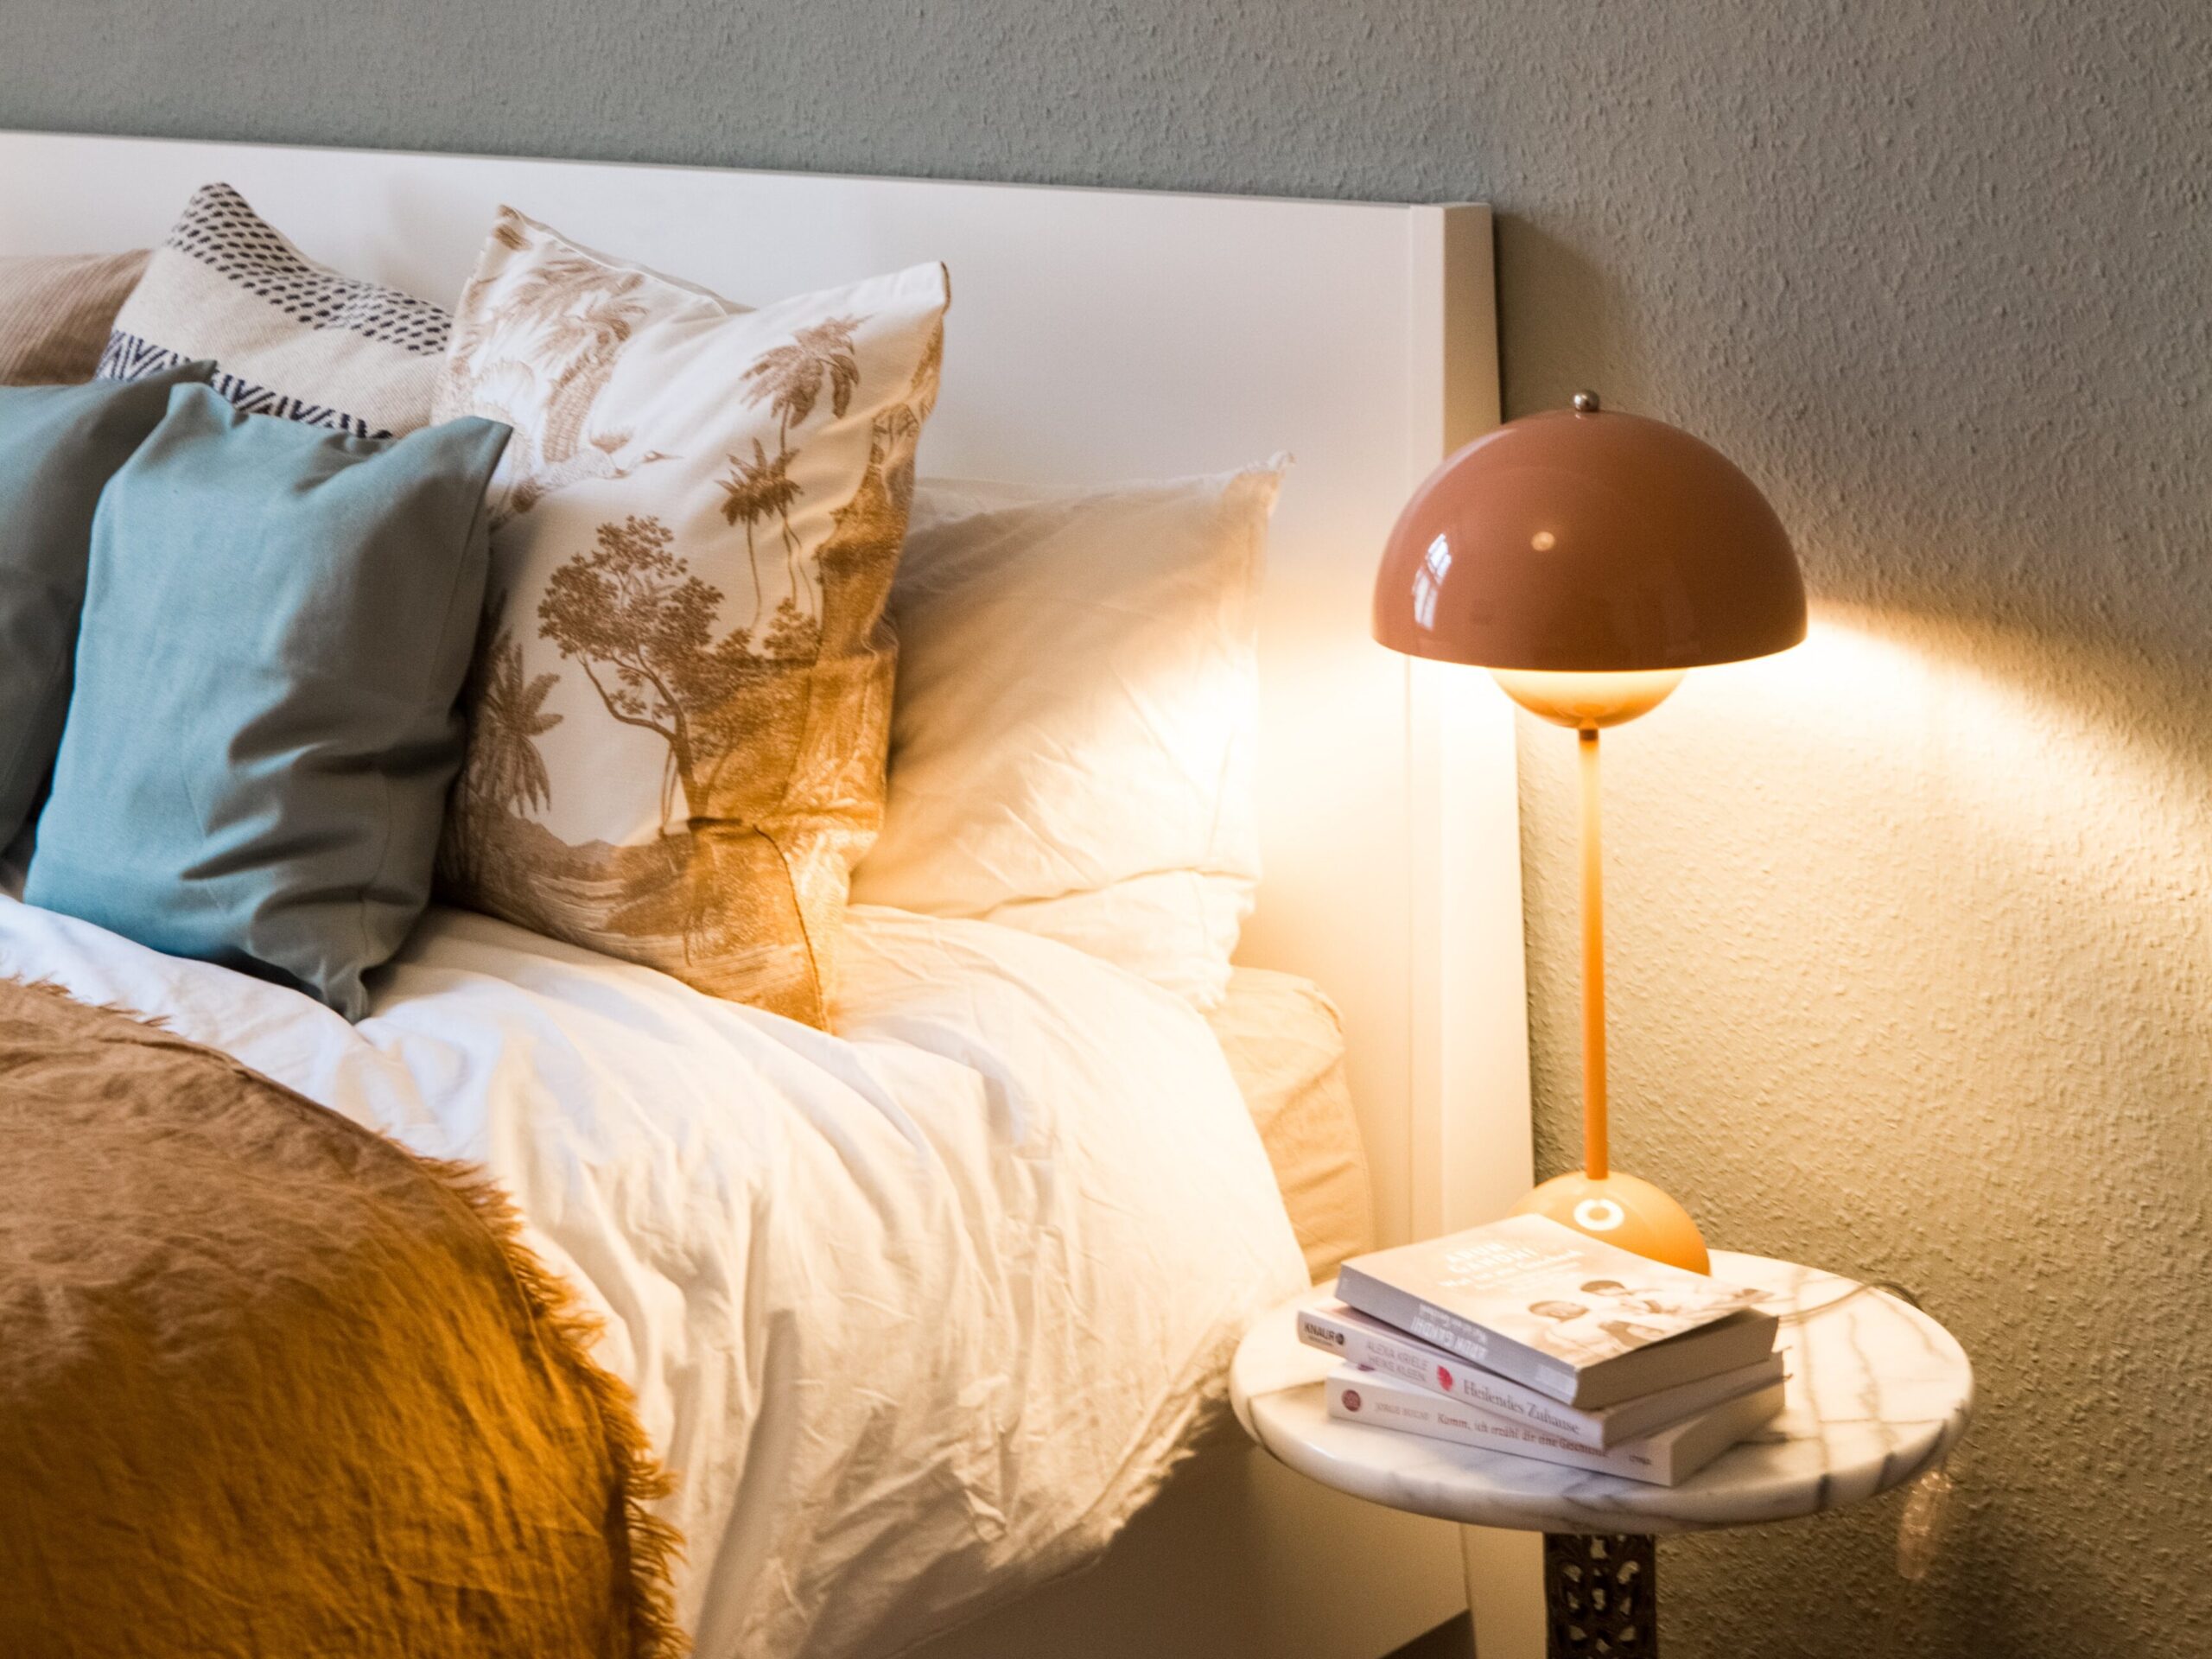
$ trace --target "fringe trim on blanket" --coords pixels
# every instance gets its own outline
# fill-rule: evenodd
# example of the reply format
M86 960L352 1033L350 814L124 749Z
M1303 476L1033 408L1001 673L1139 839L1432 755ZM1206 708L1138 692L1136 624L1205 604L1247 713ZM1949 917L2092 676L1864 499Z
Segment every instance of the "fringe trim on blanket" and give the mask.
M71 1003L121 1016L165 1043L211 1055L238 1073L365 1136L423 1172L468 1210L493 1238L512 1277L556 1357L580 1383L597 1415L613 1458L627 1548L627 1621L632 1659L684 1659L691 1646L675 1615L671 1568L684 1549L681 1531L647 1507L673 1492L674 1482L652 1453L627 1385L590 1357L601 1325L563 1280L545 1267L521 1237L522 1218L511 1198L486 1170L467 1160L436 1160L420 1154L388 1134L328 1109L223 1052L181 1036L165 1018L112 1003L86 1003L50 977L26 980L6 976L7 982Z
M630 1651L639 1659L680 1659L690 1648L674 1612L671 1570L683 1547L681 1532L647 1506L671 1495L674 1483L654 1456L637 1418L632 1395L626 1383L591 1358L591 1348L601 1331L600 1320L580 1305L570 1286L543 1264L521 1238L522 1218L510 1197L486 1172L468 1161L430 1160L380 1135L466 1205L494 1239L521 1294L557 1356L582 1387L592 1403L615 1459L628 1553Z

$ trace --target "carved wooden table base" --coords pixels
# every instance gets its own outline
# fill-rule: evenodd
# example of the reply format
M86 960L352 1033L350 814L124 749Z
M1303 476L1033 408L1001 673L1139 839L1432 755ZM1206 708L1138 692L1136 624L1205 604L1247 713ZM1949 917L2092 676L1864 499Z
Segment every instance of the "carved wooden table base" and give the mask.
M1547 1534L1543 1541L1548 1659L1656 1659L1658 1651L1656 1541L1649 1535Z

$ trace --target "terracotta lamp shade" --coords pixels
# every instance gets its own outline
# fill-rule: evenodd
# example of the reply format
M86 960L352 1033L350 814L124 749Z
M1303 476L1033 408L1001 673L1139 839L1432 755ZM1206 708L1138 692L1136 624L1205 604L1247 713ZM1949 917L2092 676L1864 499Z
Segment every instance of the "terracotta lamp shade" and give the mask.
M1546 720L1577 728L1581 816L1584 1167L1541 1185L1516 1206L1641 1254L1702 1273L1710 1257L1689 1214L1661 1189L1609 1166L1599 734L1663 702L1688 669L1769 655L1803 639L1807 606L1796 559L1783 525L1751 480L1711 446L1658 421L1603 410L1587 392L1570 410L1539 414L1507 423L1449 457L1413 496L1389 537L1373 593L1373 632L1382 644L1412 656L1488 668L1514 700Z
M1390 534L1376 584L1372 627L1381 643L1408 655L1485 667L1579 673L1681 669L1764 656L1801 642L1806 632L1806 600L1796 559L1783 526L1755 485L1719 452L1681 430L1652 419L1592 409L1541 412L1503 425L1449 457L1414 493Z

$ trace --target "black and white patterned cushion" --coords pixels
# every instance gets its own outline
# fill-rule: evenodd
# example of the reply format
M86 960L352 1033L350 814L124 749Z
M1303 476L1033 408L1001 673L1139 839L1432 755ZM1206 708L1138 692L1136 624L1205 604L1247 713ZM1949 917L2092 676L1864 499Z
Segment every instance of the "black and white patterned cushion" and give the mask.
M410 353L435 356L445 350L452 318L444 309L396 289L344 276L305 260L288 241L262 220L232 188L216 182L198 191L166 239L166 245L188 253L310 328L344 328L370 340L387 341Z
M397 289L344 275L309 261L227 184L216 182L195 192L118 318L98 372L105 378L133 379L192 358L215 359L214 389L242 409L367 436L390 436L428 423L433 385L442 366L452 317L443 308Z

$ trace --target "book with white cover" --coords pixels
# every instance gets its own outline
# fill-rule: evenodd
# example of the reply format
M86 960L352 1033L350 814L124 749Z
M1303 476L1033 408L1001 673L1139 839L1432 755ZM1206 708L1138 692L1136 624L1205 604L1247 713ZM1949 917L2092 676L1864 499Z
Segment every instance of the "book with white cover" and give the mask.
M1765 1294L1636 1255L1540 1216L1516 1216L1448 1236L1354 1257L1340 1268L1335 1294L1350 1306L1407 1333L1570 1405L1586 1410L1751 1363L1773 1349L1778 1320L1753 1308Z
M1780 1414L1786 1388L1780 1381L1720 1404L1691 1418L1601 1452L1577 1446L1535 1427L1471 1409L1446 1396L1374 1372L1344 1364L1327 1379L1328 1409L1332 1418L1384 1427L1666 1487L1678 1484Z
M1580 1410L1411 1337L1341 1303L1325 1303L1297 1310L1297 1332L1301 1341L1352 1364L1444 1394L1484 1412L1525 1423L1587 1449L1601 1451L1671 1424L1714 1405L1783 1379L1783 1355L1774 1351L1746 1365L1632 1398L1598 1410Z

